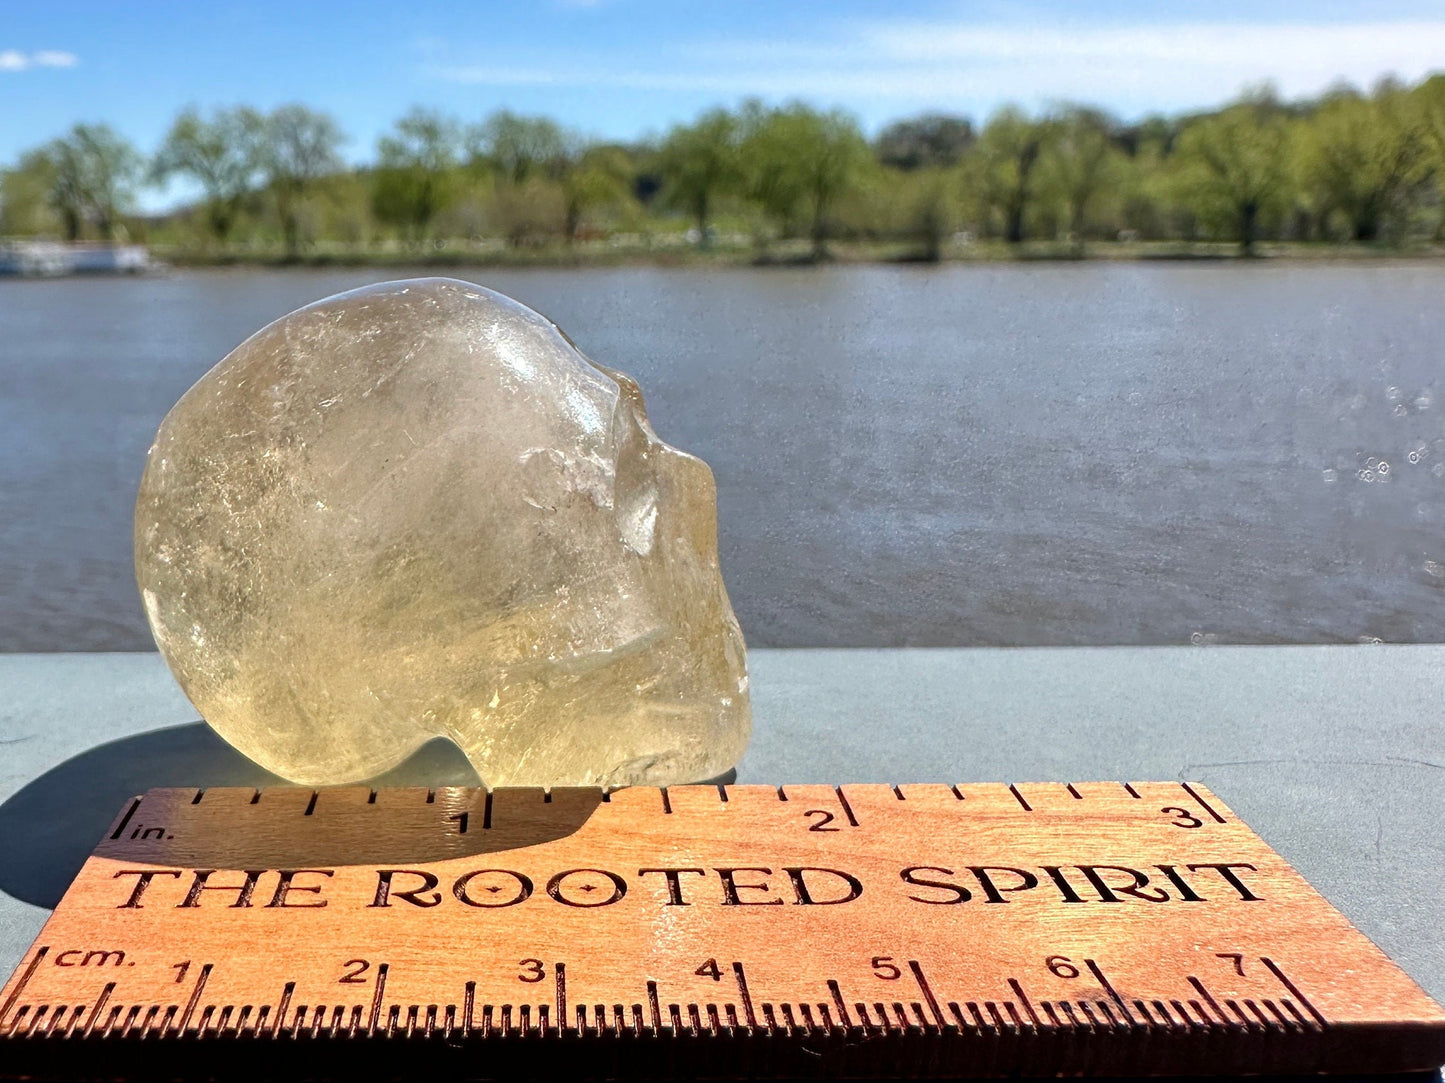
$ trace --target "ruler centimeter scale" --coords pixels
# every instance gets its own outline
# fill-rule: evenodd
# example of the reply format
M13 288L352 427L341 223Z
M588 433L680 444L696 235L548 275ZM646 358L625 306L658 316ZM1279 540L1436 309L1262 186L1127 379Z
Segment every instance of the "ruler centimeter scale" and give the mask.
M1002 785L699 786L621 789L154 789L122 810L0 995L0 1078L233 1078L277 1071L320 1078L390 1077L436 1070L467 1079L523 1074L745 1076L1002 1076L1393 1072L1435 1068L1445 1061L1445 1013L1205 787L1184 782Z

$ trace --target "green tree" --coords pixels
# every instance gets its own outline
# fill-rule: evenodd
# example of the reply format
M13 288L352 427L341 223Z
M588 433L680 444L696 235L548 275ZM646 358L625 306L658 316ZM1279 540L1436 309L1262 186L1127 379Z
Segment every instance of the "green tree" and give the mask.
M515 248L540 243L564 231L566 211L565 199L560 183L547 177L534 176L519 182L498 179L487 208L491 225Z
M1263 217L1286 202L1291 181L1290 132L1285 112L1268 95L1255 95L1185 126L1178 139L1181 190L1207 220L1212 218L1238 239L1243 254L1253 254Z
M52 141L45 150L52 172L51 204L62 221L66 239L78 239L86 222L93 223L101 239L114 240L121 214L131 205L142 172L143 160L133 146L106 125L76 124L67 135Z
M454 195L454 177L460 143L460 129L455 121L435 111L415 108L396 123L394 131L382 137L378 144L378 162L373 183L373 209L378 219L400 227L414 244L422 240L436 215L450 202Z
M276 203L287 255L293 259L300 250L300 215L304 201L321 180L342 168L338 150L346 138L333 118L298 104L281 106L267 117L262 131L261 162Z
M814 259L827 258L832 211L839 198L855 183L869 159L868 147L854 118L839 109L823 113L799 103L768 111L753 103L745 107L742 152L752 198L786 230L799 218L806 222Z
M1114 189L1119 199L1121 224L1136 237L1158 238L1191 234L1194 217L1190 209L1180 201L1171 168L1171 159L1178 137L1178 124L1174 120L1158 116L1152 116L1117 131L1115 138L1120 154Z
M520 115L501 109L468 133L469 165L473 173L489 175L492 181L491 216L514 248L569 229L568 200L560 182L567 173L570 162L577 153L578 141L548 117Z
M1007 105L991 117L974 147L970 158L972 187L986 212L997 212L1003 219L1005 239L1013 245L1025 238L1026 215L1033 200L1037 168L1050 132L1050 125L1045 121L1033 119L1016 107Z
M52 174L51 204L63 221L67 240L77 240L86 222L93 223L102 239L113 240L120 213L132 202L143 161L131 144L104 125L76 124L67 135L51 142L45 152L50 159Z
M54 161L44 148L25 152L14 167L0 174L0 235L34 236L55 232L60 225L51 197L56 181Z
M1429 171L1434 184L1436 203L1439 211L1435 231L1436 240L1445 238L1445 75L1434 75L1423 83L1413 92L1420 115L1422 135L1428 157Z
M1119 155L1112 142L1114 123L1099 110L1076 105L1066 107L1051 118L1050 136L1045 145L1042 169L1045 184L1056 194L1064 208L1066 226L1078 250L1082 251L1090 207L1118 175Z
M671 130L658 153L658 169L664 184L663 197L669 205L685 210L696 223L700 247L710 244L710 218L719 199L741 189L744 179L740 142L741 134L738 119L725 109L718 108L706 112L691 125L678 125Z
M952 228L955 212L953 190L957 183L949 171L937 167L910 171L901 178L895 177L903 182L895 190L895 195L904 202L907 214L906 229L921 244L916 258L926 262L937 262L942 256L943 242Z
M159 183L175 175L188 176L199 184L205 194L207 223L214 238L222 244L226 241L246 199L256 186L261 169L264 119L249 107L217 110L206 120L194 107L183 111L176 119L151 164L151 178Z
M569 155L561 179L564 207L564 237L569 245L574 243L587 214L600 207L620 204L628 199L634 172L631 160L625 150L615 145L581 145Z
M469 135L472 161L482 160L496 170L505 180L517 185L538 174L547 174L555 178L567 156L569 140L560 125L547 117L526 117L502 110L493 114Z
M1346 221L1352 239L1365 242L1378 240L1390 219L1400 219L1416 189L1428 177L1430 150L1425 118L1410 95L1400 88L1386 85L1371 99L1350 91L1331 93L1302 129L1302 161L1304 178L1323 215L1338 214Z
M934 167L948 167L958 164L974 142L975 136L972 122L967 118L943 114L926 114L892 123L881 131L874 144L879 163L906 171Z

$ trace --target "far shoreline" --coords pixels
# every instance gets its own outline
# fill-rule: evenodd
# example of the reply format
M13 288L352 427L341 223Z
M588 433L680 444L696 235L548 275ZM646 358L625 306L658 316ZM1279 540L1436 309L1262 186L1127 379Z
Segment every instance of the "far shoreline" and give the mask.
M1399 246L1305 242L1261 243L1249 254L1231 242L1094 242L1083 245L1059 241L1024 242L1016 245L990 241L946 245L935 257L906 242L836 242L821 259L804 243L779 243L761 251L750 247L716 247L708 249L682 245L614 246L603 243L513 249L497 246L368 249L335 247L317 248L290 257L276 250L179 250L158 246L150 251L162 265L178 268L333 269L401 267L447 269L599 269L623 267L776 269L851 265L936 267L946 265L1121 263L1215 263L1251 265L1266 263L1321 263L1382 264L1431 262L1445 256L1445 245Z

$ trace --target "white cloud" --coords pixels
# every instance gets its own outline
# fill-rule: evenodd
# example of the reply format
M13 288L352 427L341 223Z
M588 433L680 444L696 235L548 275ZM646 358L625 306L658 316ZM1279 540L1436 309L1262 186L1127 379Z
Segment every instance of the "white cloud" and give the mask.
M1269 79L1288 96L1316 93L1338 78L1366 85L1389 73L1414 80L1445 63L1445 20L1312 24L1290 23L1180 23L1071 29L1063 26L977 27L946 23L902 22L865 26L859 35L864 48L891 62L938 74L949 70L987 72L1022 90L1032 82L1035 92L1082 96L1120 88L1172 99L1183 97L1210 100L1236 92L1244 84Z
M37 66L44 67L70 68L75 66L78 62L76 55L70 52L53 50L43 50L33 54L33 61Z
M971 107L1009 101L1089 100L1129 113L1217 104L1249 85L1269 80L1287 97L1315 95L1340 78L1364 87L1389 74L1413 81L1445 66L1445 19L1314 23L1184 22L1075 26L1056 21L973 24L955 20L840 21L810 40L737 40L679 45L647 57L565 56L514 58L522 62L506 67L452 62L433 53L428 73L444 81L499 86L587 86L854 101L873 99Z
M54 50L43 50L27 53L12 49L0 51L0 72L18 72L36 68L73 68L78 62L77 56L70 52Z
M499 86L578 85L612 84L617 85L635 85L615 80L615 76L596 72L588 74L578 70L550 70L542 68L523 68L477 65L443 66L429 68L431 74L444 81L465 84Z

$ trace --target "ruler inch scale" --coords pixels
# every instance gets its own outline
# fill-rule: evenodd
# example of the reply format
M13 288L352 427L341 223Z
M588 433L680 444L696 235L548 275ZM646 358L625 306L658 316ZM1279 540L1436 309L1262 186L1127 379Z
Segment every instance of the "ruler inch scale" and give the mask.
M272 1075L389 1079L435 1071L466 1080L567 1073L586 1078L1002 1077L1390 1073L1433 1069L1445 1061L1445 1013L1202 784L1186 782L633 787L608 793L595 789L368 788L153 790L123 807L0 995L0 1079L225 1079Z

